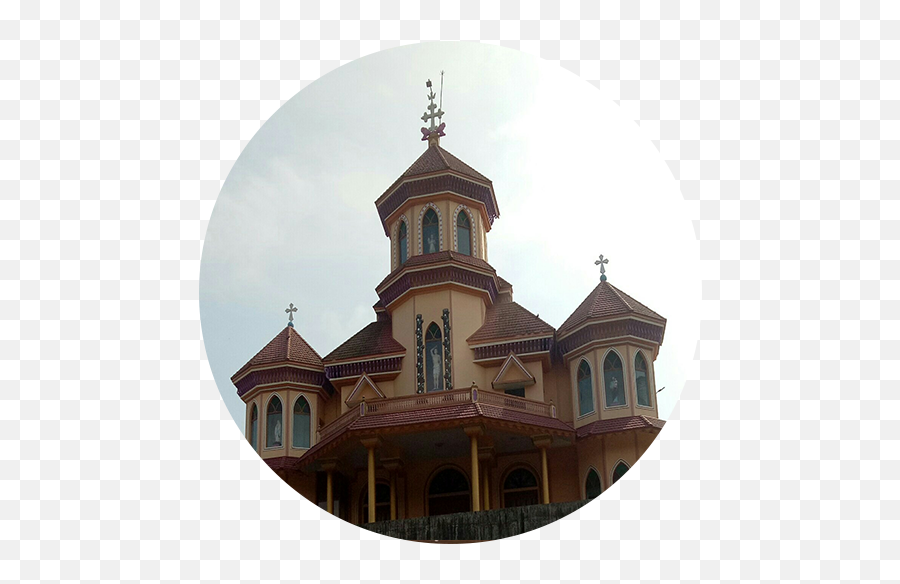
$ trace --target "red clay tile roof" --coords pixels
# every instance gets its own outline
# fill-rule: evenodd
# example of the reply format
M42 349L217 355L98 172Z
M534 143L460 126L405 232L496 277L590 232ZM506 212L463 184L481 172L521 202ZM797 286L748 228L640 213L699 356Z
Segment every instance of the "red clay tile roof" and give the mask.
M484 324L466 340L471 344L480 343L492 340L502 340L542 336L553 336L555 332L554 328L514 301L505 303L495 304L486 310Z
M390 273L375 289L378 290L403 270L409 268L419 267L451 261L477 268L487 272L496 273L493 267L482 259L453 251L448 250L435 253L420 255L415 255L411 257L402 265Z
M600 283L587 297L558 330L561 337L590 319L603 318L633 314L659 320L665 322L665 318L615 287L607 281Z
M415 176L448 170L454 171L480 181L490 183L489 179L449 152L438 145L430 145L426 150L401 176L401 180Z
M576 435L578 439L601 434L651 428L661 429L666 422L660 419L641 415L596 421L581 427L576 430Z
M407 350L392 337L392 327L390 319L371 323L342 344L324 358L326 362L342 361L361 357L401 353Z
M323 361L316 351L308 344L292 326L287 326L277 335L233 376L232 381L250 368L277 363L289 362L319 371L323 370Z
M501 277L499 276L498 275L498 279L500 283L500 290L511 289L513 285Z
M378 199L380 201L405 180L419 176L445 171L453 171L481 182L491 184L491 180L446 150L437 145L430 145L426 150Z

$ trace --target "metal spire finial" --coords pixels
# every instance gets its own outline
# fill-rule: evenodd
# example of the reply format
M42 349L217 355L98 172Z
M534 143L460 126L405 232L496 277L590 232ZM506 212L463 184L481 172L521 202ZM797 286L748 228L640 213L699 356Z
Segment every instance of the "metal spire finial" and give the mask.
M602 283L608 280L605 274L605 264L609 264L609 260L605 258L603 254L601 254L595 264L600 266L600 270L601 274L600 279Z
M439 125L435 125L435 119L441 120L444 113L442 109L434 103L435 95L432 88L432 81L428 79L425 86L429 89L428 99L430 103L427 107L428 112L425 112L421 118L426 123L430 122L430 126L421 128L423 136L421 141L427 141L429 145L435 144L439 144L439 138L445 135L444 132L445 124L441 121Z
M295 307L294 306L291 302L289 308L285 309L285 311L289 316L289 321L288 326L293 327L293 313L297 312L299 310Z

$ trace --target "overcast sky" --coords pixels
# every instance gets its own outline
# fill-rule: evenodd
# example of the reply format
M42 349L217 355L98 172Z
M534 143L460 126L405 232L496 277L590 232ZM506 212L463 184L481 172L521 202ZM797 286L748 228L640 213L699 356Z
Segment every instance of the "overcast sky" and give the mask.
M426 149L419 130L427 103L425 81L430 77L439 93L440 70L444 69L443 120L448 126L440 144L493 181L501 215L488 235L489 263L514 286L515 300L557 329L596 285L600 274L593 261L602 253L611 259L606 269L610 282L669 319L664 342L655 365L660 416L667 419L692 365L698 332L699 277L697 244L678 187L658 152L633 123L595 88L565 70L510 49L472 43L430 43L396 48L354 61L313 82L280 108L249 142L224 183L206 233L200 276L200 310L205 345L213 374L231 414L243 431L244 406L229 378L288 323L284 310L291 301L300 308L294 319L298 332L323 356L374 319L375 287L390 270L390 249L373 202Z

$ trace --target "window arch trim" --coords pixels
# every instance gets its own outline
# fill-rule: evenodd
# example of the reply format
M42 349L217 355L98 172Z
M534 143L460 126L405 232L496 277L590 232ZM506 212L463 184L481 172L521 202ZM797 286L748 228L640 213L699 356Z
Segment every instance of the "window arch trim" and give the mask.
M654 396L653 385L651 382L651 368L650 363L642 349L637 349L634 355L633 364L633 373L635 380L635 406L642 408L653 409L654 405ZM638 394L638 389L637 384L638 380L637 361L639 355L643 360L646 368L644 372L646 378L648 398L649 404L645 405L641 404Z
M582 356L576 368L575 382L576 395L578 403L578 418L590 415L596 412L596 391L594 382L593 367L587 357L588 356ZM590 390L591 404L590 410L582 413L581 409L580 376L582 365L586 365L588 369L588 377L591 386Z
M284 448L285 440L285 416L284 399L277 393L272 393L266 402L265 427L265 449L279 449ZM282 430L281 443L280 445L269 445L269 415L276 415L268 413L271 406L272 402L277 399L281 407L280 418Z
M392 239L392 244L393 250L392 257L394 269L400 267L404 262L401 261L400 246L400 226L405 223L407 228L407 261L409 258L410 247L409 243L411 234L410 233L410 224L405 214L400 216L400 217L395 227Z
M437 205L431 202L429 202L424 205L419 214L418 221L418 228L417 232L418 240L418 251L419 255L423 255L423 218L428 209L433 209L437 215L438 219L439 235L439 251L444 251L443 224L443 220L441 212Z
M312 405L308 398L303 394L301 392L294 401L290 411L291 413L291 448L305 450L311 448L312 444L312 417L313 410ZM307 437L307 446L298 446L295 442L295 431L294 426L296 414L295 411L297 405L301 399L306 403L307 409L307 416L309 420L309 431Z
M590 477L592 472L596 476L600 485L600 493L598 493L597 497L603 493L602 473L597 470L595 466L590 465L584 477L582 482L583 494L584 499L588 499L587 492L587 482Z
M630 465L623 459L619 459L613 466L611 471L610 478L610 485L615 484L616 480L614 478L616 471L620 465L624 465L626 472L631 469L631 465Z
M446 470L451 469L461 474L466 481L468 488L466 494L469 498L469 509L471 512L471 503L472 483L471 478L464 468L454 464L445 464L439 466L432 471L425 482L424 487L425 516L431 516L431 511L430 506L432 497L430 493L432 483L437 476L442 472ZM460 496L463 492L437 495L436 497L447 496Z
M507 493L529 492L534 491L537 498L537 504L541 504L542 493L541 491L542 479L541 475L532 467L526 463L513 463L503 474L499 483L500 499L501 508L507 508L507 503L506 499ZM531 487L516 489L506 489L506 481L509 479L510 475L519 470L524 470L530 473L535 480L535 487Z
M628 397L629 392L627 383L626 366L627 361L623 359L621 353L614 348L609 348L603 355L600 361L600 372L601 376L599 384L603 406L604 409L620 409L628 407L630 404ZM607 402L606 380L605 369L605 365L610 353L614 353L618 358L621 365L624 404L610 406Z
M469 223L471 254L472 257L477 257L477 242L474 215L468 206L461 204L456 208L453 217L453 229L454 237L453 250L459 252L458 221L458 217L461 212L465 213L468 217Z

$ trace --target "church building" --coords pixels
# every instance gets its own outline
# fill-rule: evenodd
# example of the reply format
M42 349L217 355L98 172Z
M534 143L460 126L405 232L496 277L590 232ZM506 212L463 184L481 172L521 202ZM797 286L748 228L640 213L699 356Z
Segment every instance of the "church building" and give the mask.
M601 281L558 329L514 301L513 284L503 279L489 262L489 232L501 213L492 181L439 145L446 128L429 81L429 104L421 134L427 149L374 201L386 237L390 240L391 270L377 286L373 321L322 358L293 325L293 304L287 311L290 323L231 377L246 407L246 437L262 459L299 493L336 516L357 524L592 499L621 478L656 438L664 423L658 416L654 364L664 337L666 319L608 281L600 255Z

